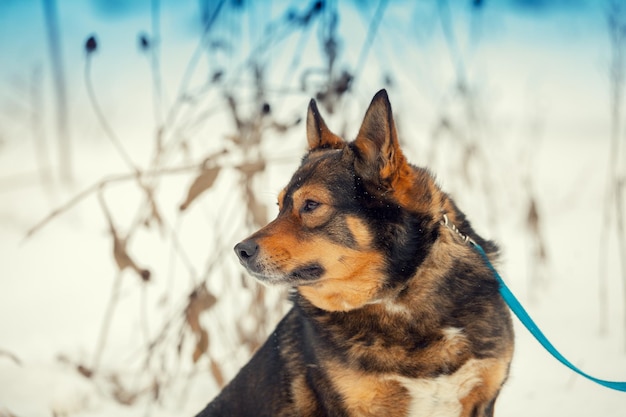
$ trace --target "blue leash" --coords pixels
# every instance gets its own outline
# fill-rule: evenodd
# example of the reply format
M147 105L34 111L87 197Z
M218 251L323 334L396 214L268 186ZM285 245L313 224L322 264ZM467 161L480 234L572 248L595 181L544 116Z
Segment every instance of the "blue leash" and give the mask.
M538 327L526 311L518 300L507 286L502 278L492 265L482 247L470 239L465 239L472 244L482 256L498 281L501 295L509 307L522 323L545 349L555 358L573 371L586 378L608 388L624 392L626 392L626 382L618 382L599 379L589 375L574 365L561 354L551 343Z

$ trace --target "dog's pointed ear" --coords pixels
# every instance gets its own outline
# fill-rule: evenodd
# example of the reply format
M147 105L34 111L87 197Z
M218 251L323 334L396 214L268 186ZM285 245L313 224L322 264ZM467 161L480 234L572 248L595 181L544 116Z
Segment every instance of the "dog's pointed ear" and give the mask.
M345 142L339 137L330 131L326 125L318 110L315 100L311 99L308 110L306 127L307 131L307 138L309 150L332 148L335 149L341 149L345 146Z
M375 95L366 113L354 145L358 151L359 156L356 161L356 168L360 175L369 180L377 178L385 182L392 182L395 178L407 164L406 160L400 149L391 107L386 90L382 89Z

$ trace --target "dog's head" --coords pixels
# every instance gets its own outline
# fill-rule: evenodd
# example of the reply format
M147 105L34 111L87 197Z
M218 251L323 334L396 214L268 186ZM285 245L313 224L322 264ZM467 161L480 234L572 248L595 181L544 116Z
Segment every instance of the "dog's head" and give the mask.
M414 275L437 237L443 196L427 171L409 165L400 149L387 92L382 90L373 98L356 139L348 144L328 129L313 100L309 106L306 125L309 150L298 169L278 197L279 213L275 220L234 247L241 262L253 276L265 283L286 285L297 288L300 294L317 307L330 311L347 311L379 300L385 293L401 286Z

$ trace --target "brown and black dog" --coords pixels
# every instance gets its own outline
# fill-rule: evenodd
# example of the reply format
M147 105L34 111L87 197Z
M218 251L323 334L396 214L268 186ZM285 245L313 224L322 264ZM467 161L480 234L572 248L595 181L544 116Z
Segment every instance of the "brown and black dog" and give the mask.
M506 379L513 351L513 332L508 308L499 294L498 283L479 252L465 241L470 238L480 245L492 260L497 256L497 246L476 234L463 214L448 195L441 191L429 171L410 165L400 149L387 92L382 90L373 98L356 139L348 143L329 131L312 99L309 107L306 126L309 149L296 173L278 197L279 213L276 219L234 247L238 257L251 274L263 283L292 287L293 306L268 339L228 386L200 413L200 417L217 416L454 416L473 417L492 416L497 395Z

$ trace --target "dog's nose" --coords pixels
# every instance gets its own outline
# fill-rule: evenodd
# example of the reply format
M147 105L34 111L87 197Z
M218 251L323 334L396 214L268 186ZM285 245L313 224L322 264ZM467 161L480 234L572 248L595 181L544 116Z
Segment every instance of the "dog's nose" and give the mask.
M259 247L256 241L252 239L248 239L241 242L236 245L234 249L237 255L242 263L247 264L253 260L257 256Z

